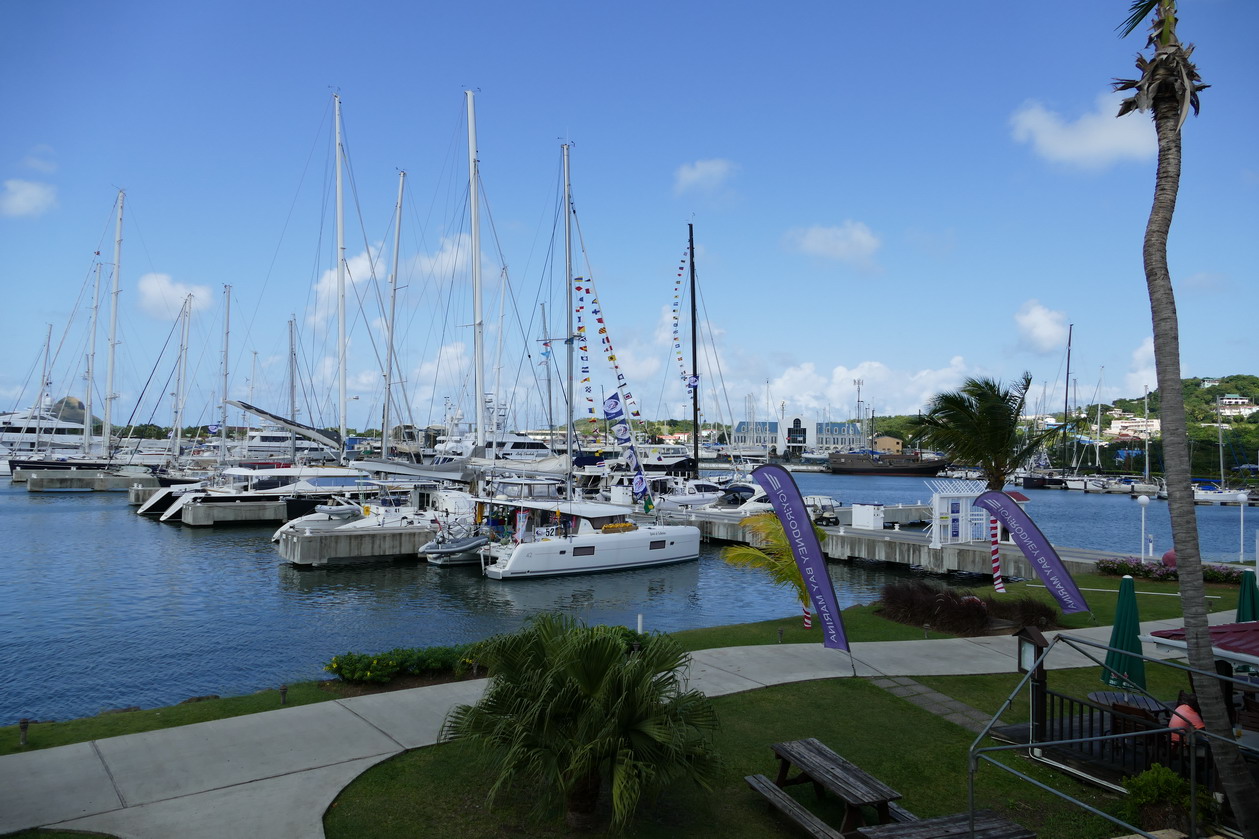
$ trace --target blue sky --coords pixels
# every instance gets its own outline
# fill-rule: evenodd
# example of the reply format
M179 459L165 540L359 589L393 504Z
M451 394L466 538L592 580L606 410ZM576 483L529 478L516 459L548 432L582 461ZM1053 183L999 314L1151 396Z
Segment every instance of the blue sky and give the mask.
M571 141L574 196L582 240L576 271L594 278L615 352L645 416L682 416L685 397L672 347L671 300L688 221L695 223L702 303L721 369L702 364L708 420L780 410L841 419L853 414L858 378L864 401L881 413L910 413L969 374L1009 379L1030 370L1050 409L1061 405L1067 323L1075 324L1072 376L1081 401L1136 395L1154 380L1140 242L1153 192L1154 130L1144 115L1116 119L1110 79L1129 76L1143 36L1117 37L1128 2L1008 3L635 3L51 3L13 1L0 7L9 42L0 60L7 126L0 139L0 261L5 301L0 407L33 402L45 333L53 327L53 393L82 395L94 251L112 262L115 191L126 188L115 418L170 424L173 350L164 348L184 294L194 294L187 421L217 418L226 283L232 286L229 395L284 411L288 319L299 322L304 420L336 426L335 331L325 290L333 267L330 90L340 89L353 187L347 190L347 257L351 269L348 425L379 423L383 284L388 274L398 170L407 170L396 347L414 422L440 420L444 398L467 403L470 350L463 89L475 89L486 216L482 242L490 381L511 405L511 426L544 424L539 304L546 301L551 335L562 335L563 271L555 225L561 141ZM1247 0L1182 0L1181 28L1210 87L1184 133L1184 176L1171 245L1187 377L1254 372L1257 289L1251 243L1259 224L1258 110L1246 90L1259 5ZM104 392L106 305L97 342L97 393ZM615 380L596 354L591 375L596 389ZM509 280L507 315L499 318L503 265Z

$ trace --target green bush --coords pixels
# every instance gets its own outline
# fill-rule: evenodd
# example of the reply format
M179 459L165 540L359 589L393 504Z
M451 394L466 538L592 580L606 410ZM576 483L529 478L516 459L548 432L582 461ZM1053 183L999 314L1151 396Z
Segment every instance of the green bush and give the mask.
M461 645L448 647L400 648L378 654L346 653L335 657L323 668L348 682L364 682L387 683L400 674L421 676L446 673L455 674L462 673L469 663L465 659L468 647Z
M1188 831L1190 811L1190 786L1187 780L1167 767L1154 762L1149 769L1133 777L1124 778L1123 783L1129 794L1123 817L1142 829L1174 828ZM1198 787L1198 818L1200 823L1210 822L1214 815L1214 800L1204 787Z

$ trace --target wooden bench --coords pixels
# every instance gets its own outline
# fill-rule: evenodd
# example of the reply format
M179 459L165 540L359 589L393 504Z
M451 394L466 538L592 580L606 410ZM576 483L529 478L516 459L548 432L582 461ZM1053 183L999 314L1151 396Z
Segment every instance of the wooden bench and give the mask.
M762 795L766 800L800 827L816 839L844 839L843 834L828 825L804 807L765 776L760 774L746 776L745 779L750 787Z
M966 813L937 818L918 820L906 823L858 827L855 835L867 839L972 839L1024 839L1035 839L1036 834L990 810L982 810L975 813L975 833L970 832L970 815Z
M812 783L819 798L826 792L833 794L846 805L845 817L839 831L845 833L866 822L862 807L871 806L878 814L878 823L884 824L895 820L890 806L902 795L834 752L814 737L771 745L772 750L781 762L775 785L781 787L801 783ZM913 815L898 806L898 815L902 817ZM789 777L793 767L799 771L795 777Z

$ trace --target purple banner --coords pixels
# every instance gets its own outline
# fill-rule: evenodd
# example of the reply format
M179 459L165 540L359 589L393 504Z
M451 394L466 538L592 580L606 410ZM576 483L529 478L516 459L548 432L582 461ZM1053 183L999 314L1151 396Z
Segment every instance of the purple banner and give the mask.
M790 545L809 594L821 620L825 647L850 651L832 582L827 571L825 559L806 506L798 488L789 472L777 465L762 465L753 470L752 476L767 493Z
M1048 590L1059 603L1064 613L1089 611L1087 604L1073 579L1054 549L1025 511L1007 493L989 490L977 497L972 504L988 511L1010 534Z

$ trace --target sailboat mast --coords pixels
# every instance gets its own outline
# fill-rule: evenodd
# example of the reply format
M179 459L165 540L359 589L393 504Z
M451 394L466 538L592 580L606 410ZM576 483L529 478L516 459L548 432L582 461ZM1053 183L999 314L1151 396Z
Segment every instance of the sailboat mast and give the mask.
M84 402L84 434L83 453L91 456L93 447L92 438L93 425L92 420L92 395L94 387L95 363L97 336L97 327L99 308L99 295L102 265L98 258L96 263L95 277L92 302L89 343L86 366L86 390Z
M42 418L45 408L45 399L50 383L49 376L50 362L52 325L48 323L46 331L45 349L41 371L40 382L36 404L38 418L36 422L36 441L35 446L38 451L40 447L42 434L44 427Z
M1070 368L1073 328L1073 324L1069 324L1064 387L1064 410L1063 427L1064 431L1061 443L1061 459L1063 472L1065 476L1067 465L1067 456L1066 452L1067 442L1066 426L1069 420L1070 386Z
M476 446L483 449L486 443L484 424L484 328L482 306L482 282L480 258L479 185L475 113L473 90L466 90L465 95L467 111L469 180L470 246L470 263L473 291L474 369L474 393L473 402Z
M390 420L392 373L394 350L393 341L399 259L403 201L406 172L400 170L395 222L395 236L392 260L392 268L389 281L390 289L390 302L389 315L386 327L386 359L384 379L384 403L382 419L382 446L381 457L388 458L390 448Z
M295 318L291 318L288 324L289 342L289 376L290 416L296 419L298 414L297 393L297 363L295 333ZM290 430L290 459L296 463L296 434Z
M691 378L693 430L692 435L692 450L694 465L694 475L697 480L700 476L699 445L699 404L698 341L696 285L696 275L693 224L688 222L688 255L690 280L692 351L692 374Z
M570 467L567 474L566 483L568 500L572 500L572 465L574 461L574 426L573 403L575 398L574 387L574 328L573 279L571 237L571 217L572 217L569 144L562 144L562 151L564 194L564 231L566 302L566 371L567 379L566 448Z
M1143 476L1145 483L1149 484L1150 478L1149 451L1150 430L1148 422L1148 385L1144 387L1143 403L1144 425L1144 463Z
M231 285L224 285L224 299L225 303L222 369L222 383L220 429L219 429L221 457L226 458L227 446L227 427L230 331L231 293Z
M172 433L172 446L171 453L173 458L177 458L181 454L187 371L187 355L189 336L189 326L192 295L188 295L185 299L180 315L181 321L181 337L177 367L178 371L174 410L174 427Z
M336 154L335 173L336 196L337 278L338 352L338 397L339 429L343 460L347 434L346 412L347 407L346 334L345 290L345 255L343 189L343 148L340 94L334 94L335 110L335 150Z
M115 381L115 361L117 342L117 322L120 287L120 274L123 214L125 198L125 190L120 190L118 196L112 289L111 294L111 308L107 358L107 378L103 412L103 442L106 459L112 459L112 405L116 395L114 391Z

